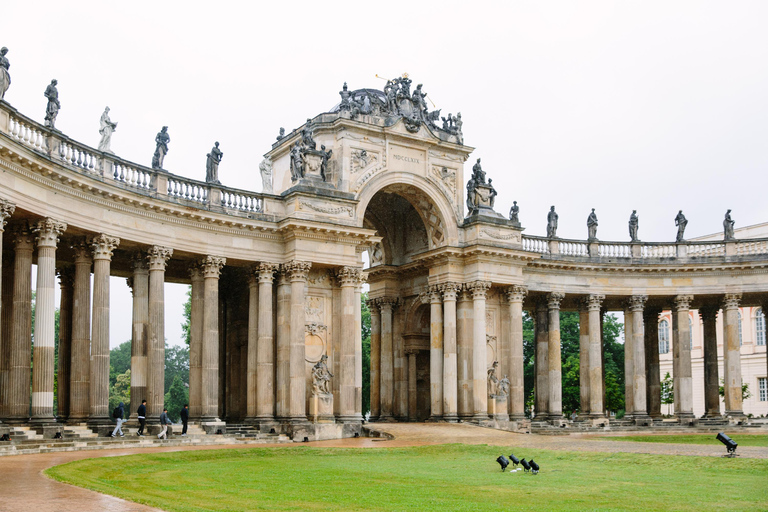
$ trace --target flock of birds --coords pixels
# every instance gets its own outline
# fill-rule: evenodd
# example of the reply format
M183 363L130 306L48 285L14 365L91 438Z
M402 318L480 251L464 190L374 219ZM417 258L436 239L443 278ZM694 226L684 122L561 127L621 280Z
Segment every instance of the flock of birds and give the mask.
M538 474L540 467L533 459L526 461L526 458L518 459L514 454L510 454L508 459L503 455L499 456L496 460L500 465L503 473L511 462L516 469L512 471L518 471L517 466L522 465L524 472L530 472L534 475Z

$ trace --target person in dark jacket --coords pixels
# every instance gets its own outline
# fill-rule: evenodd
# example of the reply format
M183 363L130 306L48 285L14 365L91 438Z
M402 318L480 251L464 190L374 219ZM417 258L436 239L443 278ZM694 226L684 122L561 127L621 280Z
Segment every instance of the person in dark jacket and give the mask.
M124 403L120 402L117 408L113 412L114 419L116 420L116 426L112 433L110 437L115 438L118 432L119 432L120 437L124 437L121 427L125 420L124 418L125 414L124 407Z
M185 404L180 412L180 417L183 424L182 434L180 435L185 436L187 435L187 431L189 415L188 404Z
M160 423L162 427L162 431L158 434L158 438L167 439L167 432L168 426L171 422L167 414L167 408L164 408L162 413L160 417Z
M147 400L142 400L141 404L138 408L137 412L137 416L140 424L138 429L137 436L144 436L144 432L146 421L146 406Z

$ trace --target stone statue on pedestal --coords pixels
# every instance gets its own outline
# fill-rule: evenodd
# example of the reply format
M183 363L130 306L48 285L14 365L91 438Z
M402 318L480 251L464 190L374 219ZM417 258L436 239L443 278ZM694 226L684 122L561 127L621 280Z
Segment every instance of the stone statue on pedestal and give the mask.
M734 240L735 238L734 233L734 229L735 221L732 220L730 213L732 209L728 209L725 215L723 223L724 229L724 240Z
M551 208L547 216L547 238L556 238L556 233L558 225L558 220L559 216L555 211L555 206L551 206Z
M327 359L327 355L323 354L318 362L312 367L312 392L316 395L331 395L332 393L329 387L330 380L334 375L330 372L326 363Z
M60 103L58 99L58 91L56 87L58 82L54 79L47 87L43 95L49 100L46 108L45 125L50 128L54 128L55 123L60 107Z
M218 177L218 167L224 154L219 148L219 142L217 141L209 154L207 154L206 169L206 182L209 183L220 184Z
M680 242L684 241L684 232L688 222L683 214L681 209L675 218L675 224L678 228L678 230L676 238L676 242Z
M488 396L495 396L495 392L499 381L496 375L496 372L498 368L498 361L494 361L491 366L487 371L487 376Z
M486 173L482 170L481 161L479 157L476 163L473 167L472 175L467 184L467 201L468 215L472 215L478 212L481 208L492 211L497 193L492 184L492 180L486 181Z
M9 73L9 69L10 65L9 61L6 57L8 50L7 46L0 49L0 100L4 99L5 94L9 88L11 81Z
M291 147L290 156L290 165L291 177L292 181L296 181L303 177L303 160L299 143L298 142Z
M418 84L412 95L412 99L413 105L419 115L426 117L427 105L425 99L427 94L422 92L422 88L423 84Z
M162 169L164 158L168 151L168 143L170 142L170 138L167 132L167 126L163 126L160 132L156 136L156 148L152 160L152 169Z
M638 230L639 220L635 210L633 210L628 223L630 237L632 242L638 241Z
M271 160L267 158L263 160L259 165L260 172L262 181L262 193L273 193L273 186L272 182L273 178L272 169L272 164Z
M277 142L278 141L285 137L285 129L284 127L280 127L278 136L276 138Z
M598 221L597 217L595 213L595 209L593 207L592 211L588 217L587 221L588 231L588 240L592 241L597 239L596 234L597 233Z
M459 144L463 144L463 135L462 131L463 123L460 111L454 119L455 129L455 133L457 137Z
M518 215L519 213L519 206L518 206L516 201L513 201L513 204L510 210L509 216L509 220L513 223L519 225L520 223Z
M325 145L321 145L322 161L321 162L320 173L323 181L327 181L326 176L328 159L332 156L332 150L326 151Z
M500 397L504 397L508 396L509 392L510 382L506 374L498 383L496 390L496 396Z
M107 105L100 119L100 128L99 132L101 136L101 139L98 146L98 150L107 153L112 153L111 149L110 149L112 133L116 130L117 124L112 122L109 116L109 108Z
M304 127L301 131L301 142L305 149L309 149L316 150L316 144L313 138L313 128L311 119L307 119L307 121Z

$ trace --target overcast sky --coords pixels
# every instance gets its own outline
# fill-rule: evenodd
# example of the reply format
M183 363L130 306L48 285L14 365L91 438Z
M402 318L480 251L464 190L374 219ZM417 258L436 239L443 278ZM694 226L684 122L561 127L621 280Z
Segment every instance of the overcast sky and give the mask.
M164 167L172 173L204 180L206 154L216 140L225 154L218 173L224 185L260 191L258 164L282 126L288 131L336 104L344 80L351 88L384 87L376 75L394 77L407 72L444 114L462 112L465 141L483 161L483 167L499 191L496 210L506 215L513 200L520 204L520 219L528 234L545 235L546 211L554 204L560 216L560 237L586 239L586 217L594 207L599 219L598 237L605 240L628 240L627 221L632 209L638 209L642 241L673 241L675 234L674 217L681 208L689 219L687 238L721 231L724 212L730 207L737 227L768 221L766 170L768 166L768 2L647 1L571 2L271 2L8 2L0 10L3 19L0 45L9 47L11 87L4 98L23 113L42 122L46 103L43 90L56 77L62 106L56 126L69 136L94 147L98 144L99 117L107 104L118 126L111 147L120 156L149 166L160 126L168 125L171 143ZM179 338L180 309L176 303L166 323L170 343ZM169 303L183 301L183 287L169 285ZM123 285L116 302L127 300L129 290Z

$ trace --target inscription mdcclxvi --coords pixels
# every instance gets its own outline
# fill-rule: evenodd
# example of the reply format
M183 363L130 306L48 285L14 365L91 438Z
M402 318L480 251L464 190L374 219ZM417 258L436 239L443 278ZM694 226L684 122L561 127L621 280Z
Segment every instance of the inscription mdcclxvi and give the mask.
M415 158L403 156L404 155L398 155L396 154L392 156L395 160L399 160L407 162L415 163L419 164L420 160Z

